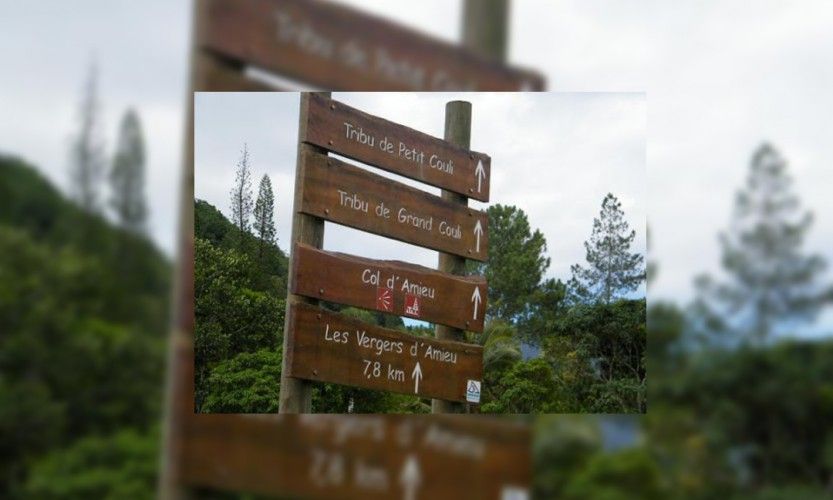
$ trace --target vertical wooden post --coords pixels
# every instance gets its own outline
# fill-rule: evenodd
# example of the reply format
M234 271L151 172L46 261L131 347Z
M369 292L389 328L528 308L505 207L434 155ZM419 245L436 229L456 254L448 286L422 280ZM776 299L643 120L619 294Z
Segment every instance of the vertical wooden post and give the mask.
M504 61L506 58L509 0L465 0L463 16L463 45L477 53L496 60ZM445 128L444 135L445 140L466 148L470 148L471 104L463 101L453 101L446 104ZM438 270L456 274L465 274L465 258L440 252ZM460 413L465 409L462 404L433 399L432 404L432 413ZM463 340L464 331L441 325L436 325L435 336L440 339ZM442 197L447 200L467 206L467 197L443 189Z
M183 166L180 181L179 222L177 246L178 250L173 280L171 302L172 306L166 375L165 402L163 421L163 441L158 488L158 496L164 500L188 498L189 494L188 488L181 481L181 459L185 429L195 410L194 390L195 386L194 349L194 144L194 91L204 85L204 60L200 56L198 48L205 24L205 11L197 1L192 14L191 58L189 62L189 80L185 99L184 140L182 155Z
M445 119L444 139L455 145L470 149L471 114L472 108L471 103L464 101L451 101L446 104ZM466 259L449 253L439 252L438 270L453 274L460 275L465 275ZM435 328L435 338L459 341L464 340L464 331L460 329L438 324ZM434 399L432 399L432 413L461 413L464 409L463 404ZM441 195L443 199L467 207L468 197L446 190L442 190Z
M292 236L290 243L290 259L288 270L286 310L289 311L291 304L299 302L318 304L318 300L291 294L294 277L292 272L294 256L292 250L296 242L304 243L319 249L323 247L324 227L325 220L299 212L303 197L304 177L302 157L306 152L327 153L324 149L301 142L306 135L308 108L310 93L301 93L299 120L299 133L293 208ZM279 413L311 413L311 382L287 376L289 369L287 360L291 358L291 351L293 347L290 342L289 325L289 314L285 319L283 343L282 369L279 406ZM323 96L330 97L330 92L321 92Z
M498 61L505 62L507 55L508 24L509 8L509 0L465 0L463 15L463 45L478 54Z

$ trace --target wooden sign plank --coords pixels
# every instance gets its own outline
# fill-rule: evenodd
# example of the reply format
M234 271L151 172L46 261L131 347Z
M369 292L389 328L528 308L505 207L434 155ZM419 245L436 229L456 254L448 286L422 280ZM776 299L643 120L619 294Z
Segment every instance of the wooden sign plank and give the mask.
M293 251L293 286L292 293L333 302L442 324L471 331L482 332L486 307L487 289L485 278L481 276L458 276L399 261L386 261L369 259L356 256L319 250L304 244L296 244Z
M310 98L305 141L361 162L482 201L489 201L491 160L488 155L467 150L440 139L402 125L368 114L337 101L316 94Z
M380 176L322 154L305 152L301 158L304 175L300 211L304 213L376 234L421 246L481 261L487 260L488 236L488 217L486 213L449 202L431 194Z
M182 458L182 480L187 485L292 498L337 498L371 500L393 498L477 498L488 499L527 498L532 476L531 451L531 434L529 426L485 416L303 415L194 415L186 421Z
M293 377L420 396L479 404L482 375L482 346L415 336L365 323L358 320L303 303L289 305L289 330L285 333L292 336L292 351L283 354L288 357L289 375Z
M207 20L198 42L203 47L320 87L334 90L395 91L513 91L543 91L543 79L539 74L514 68L480 57L465 49L371 15L329 2L314 0L204 0Z

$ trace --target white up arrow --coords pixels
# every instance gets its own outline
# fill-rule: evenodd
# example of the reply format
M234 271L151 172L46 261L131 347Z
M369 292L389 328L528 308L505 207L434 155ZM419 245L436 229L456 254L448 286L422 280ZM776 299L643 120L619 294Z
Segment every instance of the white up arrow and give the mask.
M421 481L421 477L418 463L414 455L409 455L401 472L399 479L404 491L404 500L416 500L416 491L419 486Z
M475 287L471 298L474 304L473 319L473 320L477 320L477 316L478 306L481 300L481 297L479 291L479 287Z
M481 192L481 181L485 178L486 174L481 160L479 158L478 163L476 167L475 173L477 177L478 182L477 183L477 188L478 192Z
M414 389L415 394L419 392L418 391L419 382L422 377L422 373L420 365L418 361L417 361L416 365L413 370L412 375L412 379L416 380L415 381L415 391Z
M474 233L476 237L476 252L480 253L479 247L480 241L480 237L483 233L483 229L480 220L478 219L474 228Z

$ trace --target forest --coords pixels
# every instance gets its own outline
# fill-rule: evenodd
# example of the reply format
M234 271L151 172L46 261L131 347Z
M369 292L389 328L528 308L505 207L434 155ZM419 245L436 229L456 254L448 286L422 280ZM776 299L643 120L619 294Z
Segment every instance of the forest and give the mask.
M833 297L829 285L804 272L821 260L802 249L801 238L774 238L785 247L772 250L772 238L752 238L730 228L720 240L726 255L754 254L754 263L725 258L723 268L728 278L701 277L701 298L691 304L651 301L647 310L648 344L644 355L651 403L644 416L542 415L532 419L535 493L538 498L822 499L830 497L833 480L833 348L829 332L812 341L788 336L797 317L807 317L809 303L819 308ZM78 202L68 200L26 161L4 155L0 159L0 365L0 495L6 498L154 498L159 464L162 391L171 265L148 238L79 208ZM566 306L563 287L545 281L528 290L524 301L494 295L494 314L505 314L515 322L495 319L489 333L498 381L516 389L515 395L483 404L540 408L535 391L553 391L544 403L573 407L622 404L622 394L639 400L626 362L611 370L586 370L586 359L598 343L593 337L613 321L642 325L632 301L600 306L575 306L566 320L526 315L519 305L538 304L544 309ZM202 374L208 381L200 405L231 411L250 408L274 411L279 365L278 337L283 319L245 311L281 311L285 262L275 245L270 273L258 273L248 254L234 251L227 222L216 209L197 201L201 253L212 257L204 273L228 273L229 288L210 289L204 296L235 300L233 311L264 322L251 325L252 335L232 336L223 322L208 327L203 355L215 356ZM354 411L396 407L406 411L425 411L424 401L384 400L380 394L349 393L347 388L320 386L316 395L316 409L342 408L352 400ZM784 212L769 212L749 227L805 234L810 225L798 216L799 226L784 224ZM772 168L774 149L767 147L753 155L748 174L753 178L785 175L782 168ZM542 339L542 357L518 362L515 339L523 335ZM780 315L756 322L736 321L728 306L755 312L758 307L777 307ZM763 295L776 303L747 300L762 282L790 291ZM751 182L737 203L762 197L758 187L786 184L771 182ZM521 228L515 243L527 248L541 247L533 231ZM518 211L505 206L492 220L523 220ZM780 280L762 279L769 271L795 270ZM559 353L571 362L552 366L546 359ZM662 272L661 263L648 262L648 278ZM753 212L743 205L731 217L744 218ZM581 343L560 338L559 332L574 332ZM763 256L790 266L761 265ZM610 423L625 429L612 439ZM554 382L543 389L535 377ZM589 383L567 384L570 376ZM391 322L390 316L365 319ZM204 287L221 280L202 279ZM516 276L508 274L506 290ZM751 271L758 281L745 279Z
M468 273L486 275L490 300L483 334L467 333L467 341L484 347L484 364L482 413L644 413L647 407L645 366L646 322L645 299L632 297L645 278L644 256L629 251L636 234L629 227L617 198L606 195L587 244L587 267L575 264L570 282L544 278L551 261L546 255L546 241L541 231L531 228L525 212L515 206L492 205L488 210L492 247L489 261L483 265L469 261ZM231 188L231 221L205 200L195 200L195 372L196 412L275 412L278 406L288 258L274 240L274 194L269 176L261 176L256 199L251 191L252 174L248 151L244 146L237 164L235 184ZM313 386L313 411L324 413L429 413L430 399L316 382ZM433 336L432 326L406 326L398 316L325 303L328 308L365 321L419 336ZM539 356L523 356L522 343L537 349Z

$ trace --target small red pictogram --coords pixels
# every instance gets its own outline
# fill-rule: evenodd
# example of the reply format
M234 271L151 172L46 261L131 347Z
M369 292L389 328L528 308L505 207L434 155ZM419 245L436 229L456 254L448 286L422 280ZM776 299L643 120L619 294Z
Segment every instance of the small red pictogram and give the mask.
M411 316L416 317L420 317L420 301L418 296L409 294L406 294L405 299L405 314Z
M388 312L393 312L393 303L392 294L393 290L389 288L377 287L377 298L376 305L377 309Z

